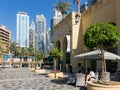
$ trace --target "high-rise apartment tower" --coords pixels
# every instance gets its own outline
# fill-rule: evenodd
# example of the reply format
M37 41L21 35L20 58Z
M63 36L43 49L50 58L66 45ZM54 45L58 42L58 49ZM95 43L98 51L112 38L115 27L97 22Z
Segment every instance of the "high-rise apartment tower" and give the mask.
M35 48L35 25L33 21L32 21L29 28L29 47Z
M19 12L18 14L17 12L17 28L16 37L16 41L18 45L18 46L23 47L29 47L29 17L27 13L23 12Z
M46 48L46 17L45 19L44 15L36 15L36 27L35 34L36 32L36 37L35 40L36 38L35 45L36 43L35 47L36 45L36 50L42 50L45 54Z

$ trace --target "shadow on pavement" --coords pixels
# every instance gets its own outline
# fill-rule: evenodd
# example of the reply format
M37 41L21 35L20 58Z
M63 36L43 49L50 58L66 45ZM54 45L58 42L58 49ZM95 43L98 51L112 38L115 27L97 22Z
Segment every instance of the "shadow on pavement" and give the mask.
M68 77L64 77L66 78L53 79L51 81L52 83L61 84L68 84L66 83L68 79Z
M71 83L73 84L69 83L71 84L67 84L68 77L64 77L66 78L53 79L51 81L52 83L61 84L61 85L64 84L70 85L75 87L75 84ZM87 88L85 87L80 87L80 89L78 90L87 90Z
M87 88L85 87L80 87L80 90L87 90Z

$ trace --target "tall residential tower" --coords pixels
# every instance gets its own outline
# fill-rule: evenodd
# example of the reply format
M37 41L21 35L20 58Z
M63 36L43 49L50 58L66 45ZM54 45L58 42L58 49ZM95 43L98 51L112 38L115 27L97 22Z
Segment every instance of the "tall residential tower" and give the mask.
M17 12L17 26L16 39L16 43L19 45L17 46L24 47L29 47L29 17L27 13L23 12L19 12L18 14Z
M35 37L36 41L35 44L36 42L36 50L42 50L45 54L46 48L46 17L45 19L44 15L36 15L36 29L35 34L36 32L36 39Z
M29 47L35 48L35 25L33 21L32 21L29 28Z

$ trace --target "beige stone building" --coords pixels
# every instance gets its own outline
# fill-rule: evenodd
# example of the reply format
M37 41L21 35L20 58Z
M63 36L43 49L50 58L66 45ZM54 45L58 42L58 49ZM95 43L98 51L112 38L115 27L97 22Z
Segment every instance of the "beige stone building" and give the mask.
M100 60L93 61L92 59L90 62L90 60L85 63L84 60L76 60L74 57L74 55L80 54L86 52L87 50L87 49L84 44L83 37L87 27L93 23L96 22L107 22L112 23L117 26L117 27L120 32L120 9L119 11L120 5L120 0L99 0L96 4L89 8L87 10L80 14L80 20L76 25L75 20L75 15L78 13L74 12L71 13L67 16L59 23L54 27L54 36L55 46L62 50L64 54L62 59L63 61L63 68L66 69L67 69L66 66L67 63L72 65L73 70L79 69L80 63L83 68L85 66L93 68L95 70L97 68L101 69L102 64ZM107 68L108 72L109 71L113 68L116 70L120 70L120 61L113 61L109 60L106 62ZM115 50L115 53L116 51L119 56L120 54L120 45L118 45ZM71 35L70 34L69 30L72 30ZM70 52L71 54L71 55L69 54ZM71 56L70 58L68 57ZM58 65L59 67L59 62ZM71 38L69 37L71 36ZM71 43L70 42L71 39Z
M4 25L0 26L0 41L1 43L0 44L3 50L2 54L3 53L9 53L6 46L8 46L10 43L11 38L11 34L10 30L7 30L9 29L5 26Z

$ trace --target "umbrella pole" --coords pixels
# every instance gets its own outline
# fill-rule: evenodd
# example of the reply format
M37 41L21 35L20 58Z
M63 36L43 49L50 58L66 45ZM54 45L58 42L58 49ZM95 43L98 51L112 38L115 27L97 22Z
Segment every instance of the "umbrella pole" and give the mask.
M106 62L104 58L104 72L106 72Z
M102 72L104 72L104 60L102 60Z

